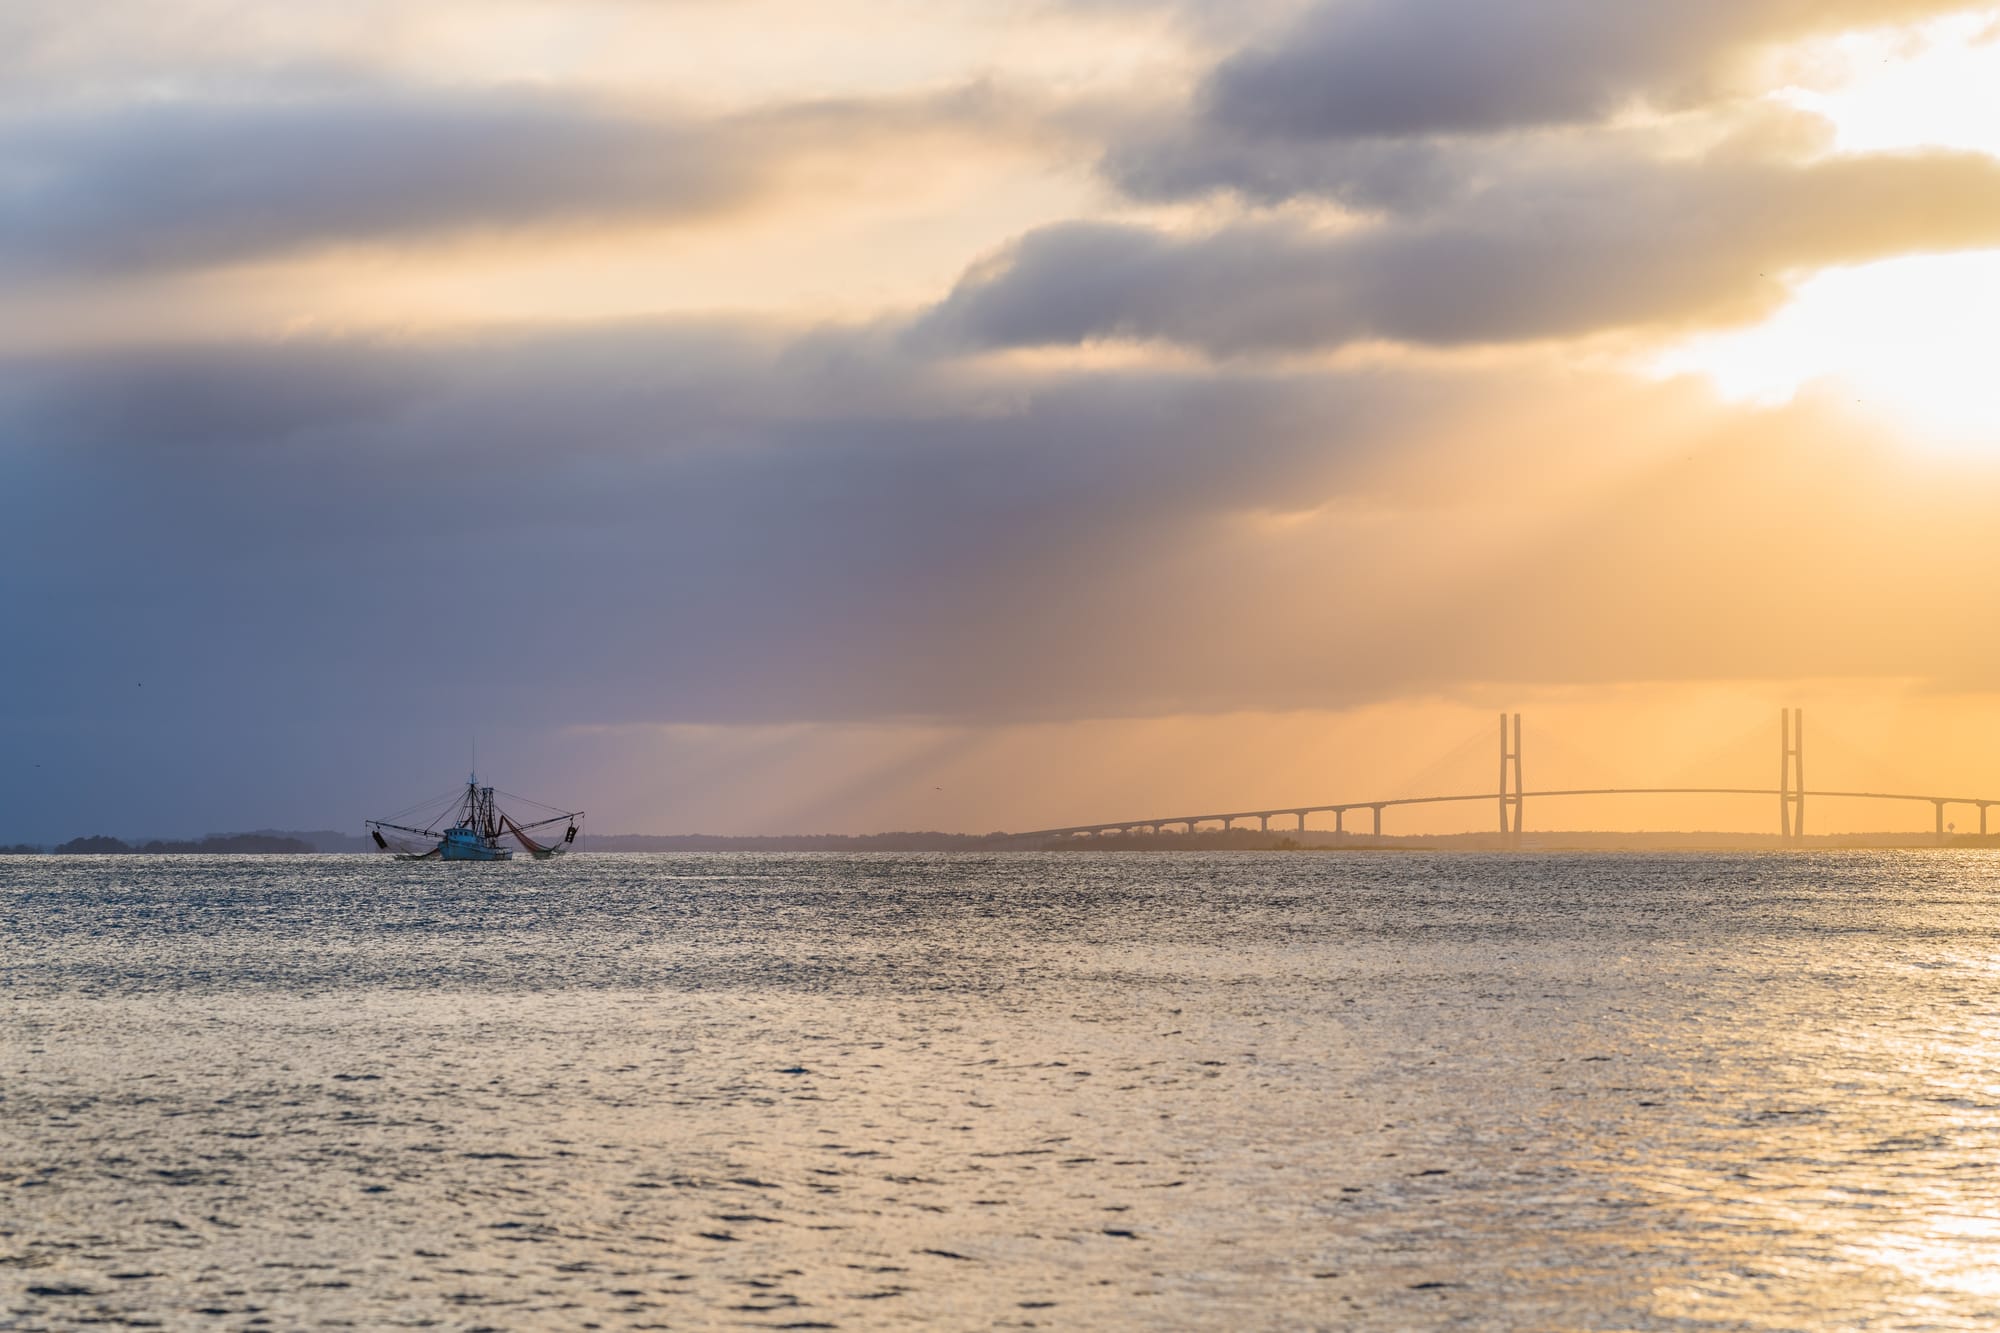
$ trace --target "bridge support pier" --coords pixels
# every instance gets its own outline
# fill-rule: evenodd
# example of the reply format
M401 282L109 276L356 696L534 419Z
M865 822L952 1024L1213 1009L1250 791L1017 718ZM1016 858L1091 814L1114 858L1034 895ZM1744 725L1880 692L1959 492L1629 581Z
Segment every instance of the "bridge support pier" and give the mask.
M1782 768L1781 791L1781 835L1787 843L1802 841L1805 795L1802 752L1803 709L1787 709L1781 711L1781 746Z
M1303 834L1306 830L1307 816L1303 810L1297 813L1297 821L1298 831Z
M1378 804L1371 807L1373 812L1373 835L1378 838L1382 836L1382 820L1383 806Z
M1261 831L1268 833L1270 826L1270 815L1259 815Z
M1988 803L1981 803L1979 807L1980 829L1980 835L1982 838L1988 835L1987 821Z
M1945 844L1945 810L1946 802L1939 800L1933 802L1935 813L1935 842L1941 846Z
M1186 833L1190 836L1196 833L1198 825L1200 821L1191 819L1186 821Z
M1521 715L1513 715L1511 748L1509 742L1508 714L1500 714L1500 784L1499 815L1503 847L1510 849L1519 849L1524 825L1524 789L1522 777L1521 742Z

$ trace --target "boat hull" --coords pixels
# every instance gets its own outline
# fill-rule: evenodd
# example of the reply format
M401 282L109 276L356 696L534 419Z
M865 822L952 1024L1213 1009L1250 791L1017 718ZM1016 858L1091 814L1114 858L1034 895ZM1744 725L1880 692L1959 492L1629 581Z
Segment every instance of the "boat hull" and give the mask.
M448 842L440 846L440 859L448 861L510 861L513 856L512 850L492 847L456 845Z
M501 847L471 831L461 828L454 828L446 833L438 849L444 861L507 861L512 859L513 851Z

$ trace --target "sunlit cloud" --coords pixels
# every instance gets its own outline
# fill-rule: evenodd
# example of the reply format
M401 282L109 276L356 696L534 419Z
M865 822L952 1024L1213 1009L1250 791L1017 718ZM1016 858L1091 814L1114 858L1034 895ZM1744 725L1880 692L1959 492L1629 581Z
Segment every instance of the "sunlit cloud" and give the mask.
M1990 350L2000 338L2000 253L1971 256L1909 258L1824 273L1804 282L1784 310L1754 329L1697 338L1661 354L1651 363L1660 373L1703 373L1734 399L1769 404L1784 403L1808 388L1905 434L1913 442L1990 454L2000 447L2000 398L1991 389Z
M1810 86L1787 86L1775 96L1826 120L1833 127L1835 144L1841 151L1870 152L1926 147L1941 147L2000 154L2000 25L2000 17L1989 11L1970 13L1909 30L1850 34L1824 43L1814 64L1823 77Z
M1923 255L1830 270L1800 281L1785 307L1754 328L1704 336L1672 346L1650 363L1664 373L1699 372L1735 399L1774 405L1807 390L1881 422L1921 445L1990 455L2000 444L2000 400L1992 392L1985 350L1999 333L2000 257L1989 251L1963 255ZM1787 89L1780 96L1826 120L1841 152L1869 153L1939 146L1984 153L2000 152L2000 48L1992 14L1963 15L1910 33L1854 35L1835 40L1821 59L1846 75L1828 87Z
M1585 335L1618 327L1740 323L1780 305L1790 274L1911 251L1979 248L2000 243L2000 162L1977 154L1853 156L1802 165L1754 162L1635 164L1618 171L1524 179L1474 194L1454 216L1326 232L1282 222L1250 222L1189 238L1131 226L1067 224L1042 230L972 269L934 316L938 337L1009 346L1127 337L1183 343L1226 354L1319 346L1376 338L1447 345Z

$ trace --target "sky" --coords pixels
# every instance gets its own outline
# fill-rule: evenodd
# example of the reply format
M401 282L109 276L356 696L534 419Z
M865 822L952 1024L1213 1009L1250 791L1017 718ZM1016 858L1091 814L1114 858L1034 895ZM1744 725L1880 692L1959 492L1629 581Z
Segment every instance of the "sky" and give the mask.
M1806 708L1809 782L2000 797L2000 622L1988 612L2000 478L2000 5L1934 0L826 0L8 0L0 38L0 841L342 827L451 787L473 762L501 789L587 810L595 832L975 831L1491 788L1497 711L1523 713L1527 786L1776 784L1779 708ZM1775 830L1774 802L1675 800L1537 806L1529 826ZM1931 809L1821 802L1814 830L1928 827ZM1484 827L1487 810L1400 815L1402 832Z

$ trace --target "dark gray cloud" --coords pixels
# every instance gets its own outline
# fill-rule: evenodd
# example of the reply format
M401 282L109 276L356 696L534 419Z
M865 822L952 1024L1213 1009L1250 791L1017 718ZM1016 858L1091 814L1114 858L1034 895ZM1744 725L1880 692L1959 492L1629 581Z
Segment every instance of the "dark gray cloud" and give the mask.
M1128 196L1155 202L1225 194L1259 206L1279 206L1297 200L1330 201L1354 212L1410 218L1461 208L1489 199L1539 190L1556 198L1590 188L1593 176L1612 183L1655 162L1698 162L1725 172L1749 166L1797 164L1833 154L1834 128L1818 116L1784 107L1735 108L1706 125L1712 148L1697 159L1687 139L1664 127L1570 129L1519 133L1500 137L1465 135L1393 139L1269 139L1237 134L1191 118L1167 118L1114 134L1099 164L1101 173Z
M336 242L485 227L522 227L638 213L667 216L701 214L745 199L769 164L687 124L641 119L530 94L414 94L377 90L368 94L272 101L169 101L19 121L0 129L0 158L10 165L0 189L0 253L17 265L121 269L211 264Z
M313 343L110 354L17 363L0 375L0 443L21 514L0 540L7 567L24 573L11 607L44 627L28 651L11 655L3 697L35 717L98 718L136 664L200 712L273 722L359 715L383 695L423 714L465 706L501 715L583 680L589 688L563 697L568 721L771 721L1070 710L1114 685L1092 649L1173 529L1212 516L1329 491L1383 443L1386 422L1421 413L1419 386L1365 376L1348 382L1253 375L984 377L906 363L881 336L848 333L775 340L747 330L709 326L490 339L455 346ZM456 667L465 620L562 627L563 633L523 633L470 684Z
M1831 265L1998 244L1994 161L1972 154L1838 155L1820 118L1755 102L1712 108L1697 122L1714 146L1693 153L1690 123L1614 125L1599 119L1638 96L1689 103L1709 94L1722 63L1763 42L1980 6L1929 0L1621 6L1553 0L1411 2L1317 4L1276 41L1223 61L1191 108L1128 125L1110 137L1100 171L1128 196L1154 202L1219 196L1276 211L1193 234L1081 224L1044 229L971 269L926 327L959 345L1048 345L1112 338L1166 341L1229 355L1322 348L1370 338L1443 345L1561 338L1615 329L1723 324L1760 316L1782 302L1797 275ZM1333 229L1300 205L1337 204L1352 221Z
M1265 207L1314 198L1366 213L1412 217L1475 205L1525 180L1523 188L1588 189L1591 175L1606 176L1611 189L1648 161L1685 157L1689 146L1655 124L1611 125L1604 118L1641 95L1691 105L1720 92L1712 78L1717 61L1747 46L1860 25L1917 19L1955 10L1992 8L1957 0L1815 3L1697 1L1686 5L1602 5L1573 0L1421 0L1408 4L1356 0L1315 6L1277 39L1222 60L1190 104L1131 119L1108 134L1099 167L1104 178L1133 199L1168 202L1222 194ZM1726 137L1711 166L1750 156L1797 163L1832 152L1832 128L1814 116L1757 101L1709 105L1708 131Z
M1329 200L1357 211L1407 213L1426 211L1460 197L1476 186L1477 171L1493 160L1489 147L1461 140L1273 140L1235 134L1195 121L1170 118L1163 123L1136 128L1115 138L1098 164L1101 175L1129 197L1150 202L1168 202L1226 193L1257 205L1280 205L1306 196ZM1525 145L1512 145L1509 152L1528 151Z
M1799 166L1752 160L1633 162L1568 176L1526 173L1471 192L1461 205L1432 217L1328 232L1292 222L1242 222L1191 238L1138 226L1072 223L1031 233L1005 253L974 268L919 328L919 335L953 346L1034 346L1122 338L1180 343L1220 354L1322 348L1370 338L1447 345L1566 337L1619 328L1735 321L1765 311L1784 296L1784 280L1796 272L1914 252L2000 245L2000 163L1983 155L1935 152L1834 158Z
M632 220L683 221L742 206L777 188L787 167L804 154L829 148L855 154L886 140L961 132L1006 133L1021 122L998 95L981 87L901 102L806 102L722 118L638 111L530 89L429 90L359 84L287 95L265 86L239 97L163 98L22 116L0 125L0 265L18 270L125 270L214 265L335 244Z
M1638 99L1679 106L1714 95L1732 59L1757 46L1846 28L1917 20L1943 13L1987 7L1972 0L1675 0L1671 3L1606 3L1602 0L1324 0L1274 41L1234 55L1216 70L1205 91L1206 113L1218 124L1251 135L1283 139L1394 137L1493 131L1597 120Z

